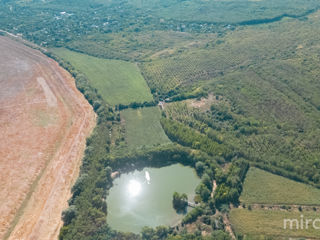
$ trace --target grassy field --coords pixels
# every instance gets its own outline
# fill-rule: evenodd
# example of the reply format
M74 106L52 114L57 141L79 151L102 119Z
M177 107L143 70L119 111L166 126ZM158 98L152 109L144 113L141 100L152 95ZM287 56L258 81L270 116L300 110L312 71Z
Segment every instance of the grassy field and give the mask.
M275 211L271 210L252 210L250 211L246 209L232 209L230 213L230 220L232 225L236 232L245 235L252 236L246 239L266 239L261 236L273 236L272 239L276 239L292 237L301 238L310 238L319 239L320 235L320 232L312 227L312 222L309 226L309 229L305 229L305 219L315 219L319 218L319 213L310 211L306 212ZM303 215L304 223L303 229L297 230L294 223L293 225L293 229L290 229L290 223L287 224L287 229L284 229L284 219L296 219L301 220L301 215Z
M160 124L160 110L156 107L147 107L149 108L131 109L127 109L121 112L121 117L124 122L125 120L126 134L126 139L128 144L130 148L134 148L144 146L149 146L167 143L171 141L168 138L165 134Z
M118 60L110 60L98 58L63 49L54 49L53 52L70 63L79 71L85 74L88 78L93 87L95 87L105 100L108 103L112 105L119 104L128 104L134 102L139 102L152 101L152 96L148 87L138 68L135 64Z
M242 194L240 198L241 202L251 204L255 203L268 204L287 204L310 205L320 205L320 190L311 186L290 180L286 178L276 175L267 172L256 168L252 167L248 172L246 177Z

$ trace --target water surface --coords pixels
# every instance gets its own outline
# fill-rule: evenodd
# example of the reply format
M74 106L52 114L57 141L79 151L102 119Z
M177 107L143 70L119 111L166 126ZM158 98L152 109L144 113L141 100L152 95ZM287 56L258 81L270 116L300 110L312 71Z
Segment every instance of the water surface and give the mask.
M128 231L138 233L143 226L155 227L161 225L173 225L183 218L184 215L176 213L172 206L172 197L174 192L187 193L189 200L193 201L195 188L199 184L200 180L193 169L179 164L173 165L161 168L145 168L141 171L135 171L127 174L123 174L118 178L114 180L114 186L110 189L110 193L107 199L108 209L108 216L107 220L109 225L116 230L128 232Z

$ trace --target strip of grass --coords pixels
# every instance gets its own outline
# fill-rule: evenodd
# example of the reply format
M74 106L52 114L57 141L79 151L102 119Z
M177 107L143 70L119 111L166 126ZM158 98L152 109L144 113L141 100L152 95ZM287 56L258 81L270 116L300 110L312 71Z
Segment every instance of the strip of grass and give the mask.
M274 236L274 239L280 239L285 237L289 237L306 238L312 238L319 239L320 235L320 231L312 227L312 222L311 222L308 229L305 228L306 224L305 220L310 219L314 220L319 218L319 213L315 212L303 212L264 210L254 210L250 211L246 209L233 209L230 213L230 220L232 225L236 232L236 233L251 236L252 238L248 237L247 239L266 239L264 238L258 238L258 236ZM293 228L290 230L290 223L286 223L286 230L284 227L284 219L296 219L300 222L302 214L303 216L304 224L303 229L299 226L298 231L296 228L296 224L293 224Z
M126 127L126 139L128 144L130 148L134 148L144 146L149 146L158 145L170 142L170 141L164 132L160 123L160 112L158 107L150 107L146 108L132 109L127 109L121 112L121 118L125 121Z
M242 194L240 198L241 202L244 202L250 204L256 203L273 204L288 204L311 205L320 205L320 190L305 184L301 183L276 175L267 172L256 168L251 167L249 171L246 178Z
M120 104L124 104L126 105L135 102L142 103L146 101L152 101L153 99L149 89L137 66L135 64L123 61L103 59L82 54L61 48L62 49L54 49L53 52L65 60L69 62L79 71L86 75L93 87L95 87L102 96L106 102L112 105Z

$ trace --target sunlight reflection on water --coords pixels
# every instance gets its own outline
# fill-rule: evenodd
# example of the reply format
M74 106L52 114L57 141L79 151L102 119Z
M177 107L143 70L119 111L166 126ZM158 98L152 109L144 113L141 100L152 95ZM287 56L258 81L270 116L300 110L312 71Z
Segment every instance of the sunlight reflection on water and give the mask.
M135 197L139 195L142 189L141 183L136 180L132 179L129 182L128 186L128 190L130 197Z

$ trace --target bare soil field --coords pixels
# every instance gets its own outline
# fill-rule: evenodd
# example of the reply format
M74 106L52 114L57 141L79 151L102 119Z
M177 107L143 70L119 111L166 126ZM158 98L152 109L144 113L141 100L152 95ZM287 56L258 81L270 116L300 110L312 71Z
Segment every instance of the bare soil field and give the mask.
M0 166L0 239L21 240L49 240L57 239L62 222L61 213L67 206L71 187L78 175L79 168L84 151L86 138L91 132L94 126L96 117L90 105L76 88L73 78L54 61L48 58L40 52L8 38L0 36Z

